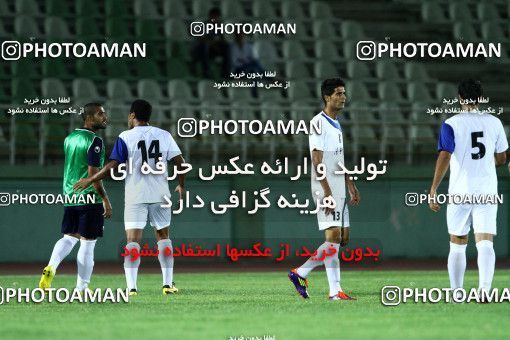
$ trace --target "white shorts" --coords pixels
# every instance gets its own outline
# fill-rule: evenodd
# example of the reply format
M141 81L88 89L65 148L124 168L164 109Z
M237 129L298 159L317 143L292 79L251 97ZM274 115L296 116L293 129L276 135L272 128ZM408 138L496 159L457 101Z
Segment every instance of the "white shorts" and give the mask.
M171 208L163 208L160 206L164 203L158 202L160 203L149 203L125 204L124 213L124 217L125 229L144 229L147 223L147 218L149 218L150 224L158 230L170 226L171 218Z
M498 204L448 204L447 209L447 222L449 234L457 236L463 236L468 234L472 225L475 233L487 233L496 235L496 224Z
M323 230L327 229L331 227L350 227L349 217L349 213L347 204L347 200L344 198L340 199L335 197L336 206L335 210L333 214L326 215L324 209L322 209L317 212L317 216L319 228L319 230Z

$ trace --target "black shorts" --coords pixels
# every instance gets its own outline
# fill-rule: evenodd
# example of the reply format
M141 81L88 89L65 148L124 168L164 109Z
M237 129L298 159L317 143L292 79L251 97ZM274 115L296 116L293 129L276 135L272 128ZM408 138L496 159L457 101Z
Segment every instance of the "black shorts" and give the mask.
M66 234L79 233L83 238L94 239L103 236L104 220L104 209L102 204L89 204L91 205L73 206L66 206L64 209L64 214L61 231L62 233Z

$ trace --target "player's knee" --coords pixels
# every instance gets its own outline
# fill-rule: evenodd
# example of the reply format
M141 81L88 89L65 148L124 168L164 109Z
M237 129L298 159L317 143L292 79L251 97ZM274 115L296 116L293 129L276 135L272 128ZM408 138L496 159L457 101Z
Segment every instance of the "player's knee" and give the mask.
M326 231L326 241L329 242L336 243L340 243L341 239L341 234L339 229L337 228L331 228Z
M344 247L349 243L350 239L349 234L346 234L341 237L340 245L343 247Z

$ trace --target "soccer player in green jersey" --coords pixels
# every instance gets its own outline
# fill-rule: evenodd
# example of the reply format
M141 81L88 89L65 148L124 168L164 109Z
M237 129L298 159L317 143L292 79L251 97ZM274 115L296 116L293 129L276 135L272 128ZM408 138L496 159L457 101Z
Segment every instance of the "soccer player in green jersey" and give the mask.
M101 181L95 182L94 185L80 192L73 190L73 184L79 180L94 175L103 167L105 151L102 139L95 133L100 129L105 129L107 124L107 116L100 103L90 103L85 105L82 117L84 121L83 127L76 129L66 137L64 144L65 158L63 184L63 192L65 197L64 214L61 231L65 235L55 243L49 263L44 269L39 285L40 288L50 288L52 280L61 261L68 255L79 240L80 246L77 256L77 289L84 291L88 287L94 264L94 249L97 237L103 237L104 218L109 218L112 213L111 205Z

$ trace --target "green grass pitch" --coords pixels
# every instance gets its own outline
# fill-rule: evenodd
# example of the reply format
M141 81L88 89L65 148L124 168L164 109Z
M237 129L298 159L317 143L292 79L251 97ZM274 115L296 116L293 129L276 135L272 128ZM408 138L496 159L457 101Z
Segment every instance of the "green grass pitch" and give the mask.
M328 289L324 271L315 271L309 276L311 300L303 300L295 292L285 273L234 273L176 274L175 280L180 292L172 296L161 296L160 275L140 273L139 278L139 296L130 298L129 304L59 304L55 303L27 304L12 303L0 305L0 339L67 339L71 338L108 339L174 338L191 339L228 339L235 336L254 337L273 336L277 339L392 338L444 338L481 339L508 338L510 331L510 304L450 304L442 303L434 304L410 303L394 307L384 307L380 301L380 288L386 285L397 285L403 287L448 287L448 276L446 271L342 271L342 287L359 301L327 301ZM0 276L0 287L35 287L40 276L21 276ZM98 275L92 277L92 286L102 288L124 287L124 277L120 275ZM509 286L510 270L497 270L493 287L503 288ZM57 275L52 286L74 288L75 277L71 275ZM477 271L467 271L465 288L477 286Z

